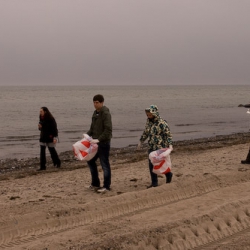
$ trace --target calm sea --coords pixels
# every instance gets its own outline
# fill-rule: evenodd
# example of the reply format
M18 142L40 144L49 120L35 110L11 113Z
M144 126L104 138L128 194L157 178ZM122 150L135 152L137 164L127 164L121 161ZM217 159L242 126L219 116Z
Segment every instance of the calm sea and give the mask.
M245 108L238 107L239 104L250 103L249 91L250 86L65 86L13 87L1 86L0 91L0 114L1 118L0 141L0 159L9 158L39 157L39 133L37 126L40 107L47 106L57 121L60 141L57 147L58 152L72 150L72 144L81 139L82 135L89 129L92 114L94 110L92 99L95 94L104 94L105 104L110 110L112 115L113 131L112 147L122 147L137 144L146 122L144 110L152 104L157 104L161 117L167 120L175 141L244 132L248 132L250 127L250 116Z

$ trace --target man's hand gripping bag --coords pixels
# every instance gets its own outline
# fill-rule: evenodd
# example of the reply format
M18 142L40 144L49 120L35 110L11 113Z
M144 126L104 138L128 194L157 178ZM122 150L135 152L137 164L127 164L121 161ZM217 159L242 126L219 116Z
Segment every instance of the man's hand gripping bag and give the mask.
M74 144L73 145L73 150L75 157L79 160L84 161L82 160L88 161L92 159L96 154L98 149L98 144L92 143L91 145L91 141L94 140L89 135L85 134L83 134L83 139L79 141L78 141Z

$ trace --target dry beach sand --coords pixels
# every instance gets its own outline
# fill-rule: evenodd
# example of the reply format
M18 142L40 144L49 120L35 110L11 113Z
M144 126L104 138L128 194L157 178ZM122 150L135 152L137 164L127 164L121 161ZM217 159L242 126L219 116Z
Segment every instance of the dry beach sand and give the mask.
M250 165L241 165L240 161L245 159L249 148L250 133L227 136L220 136L195 140L177 142L171 155L174 176L170 184L164 183L165 179L159 175L159 187L146 189L146 185L150 183L146 150L146 146L140 151L135 151L135 146L119 149L112 149L110 160L112 169L112 190L104 195L86 189L90 179L90 173L85 162L75 161L72 151L61 153L62 165L61 169L54 169L50 162L46 171L38 173L39 163L38 158L18 160L5 159L0 161L0 249L28 249L32 250L77 249L91 250L116 249L137 249L144 250L167 249L217 249L221 250L250 249ZM100 167L100 176L102 179L102 172Z

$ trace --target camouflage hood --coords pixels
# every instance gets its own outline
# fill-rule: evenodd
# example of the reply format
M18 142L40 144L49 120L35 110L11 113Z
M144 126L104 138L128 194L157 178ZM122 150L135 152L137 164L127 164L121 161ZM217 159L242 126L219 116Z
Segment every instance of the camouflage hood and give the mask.
M159 112L158 111L158 107L155 105L150 105L150 107L144 110L147 112L150 112L154 117L159 118L160 118Z

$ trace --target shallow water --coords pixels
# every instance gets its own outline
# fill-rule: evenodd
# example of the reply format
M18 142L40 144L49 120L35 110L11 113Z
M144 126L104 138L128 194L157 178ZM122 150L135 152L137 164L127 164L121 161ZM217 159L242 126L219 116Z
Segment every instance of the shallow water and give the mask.
M157 104L161 117L168 121L174 141L222 135L249 131L250 125L250 115L246 113L248 109L237 106L241 104L250 103L249 94L250 86L98 86L74 86L30 87L26 86L20 87L2 87L0 94L0 109L1 119L0 142L0 159L7 158L22 158L39 156L39 133L37 126L40 107L47 106L56 119L58 125L60 142L57 146L58 152L72 150L72 144L79 140L89 128L92 114L94 110L92 99L95 94L104 94L105 104L110 110L112 115L113 131L112 147L124 147L130 145L137 144L146 122L144 110L152 104Z

